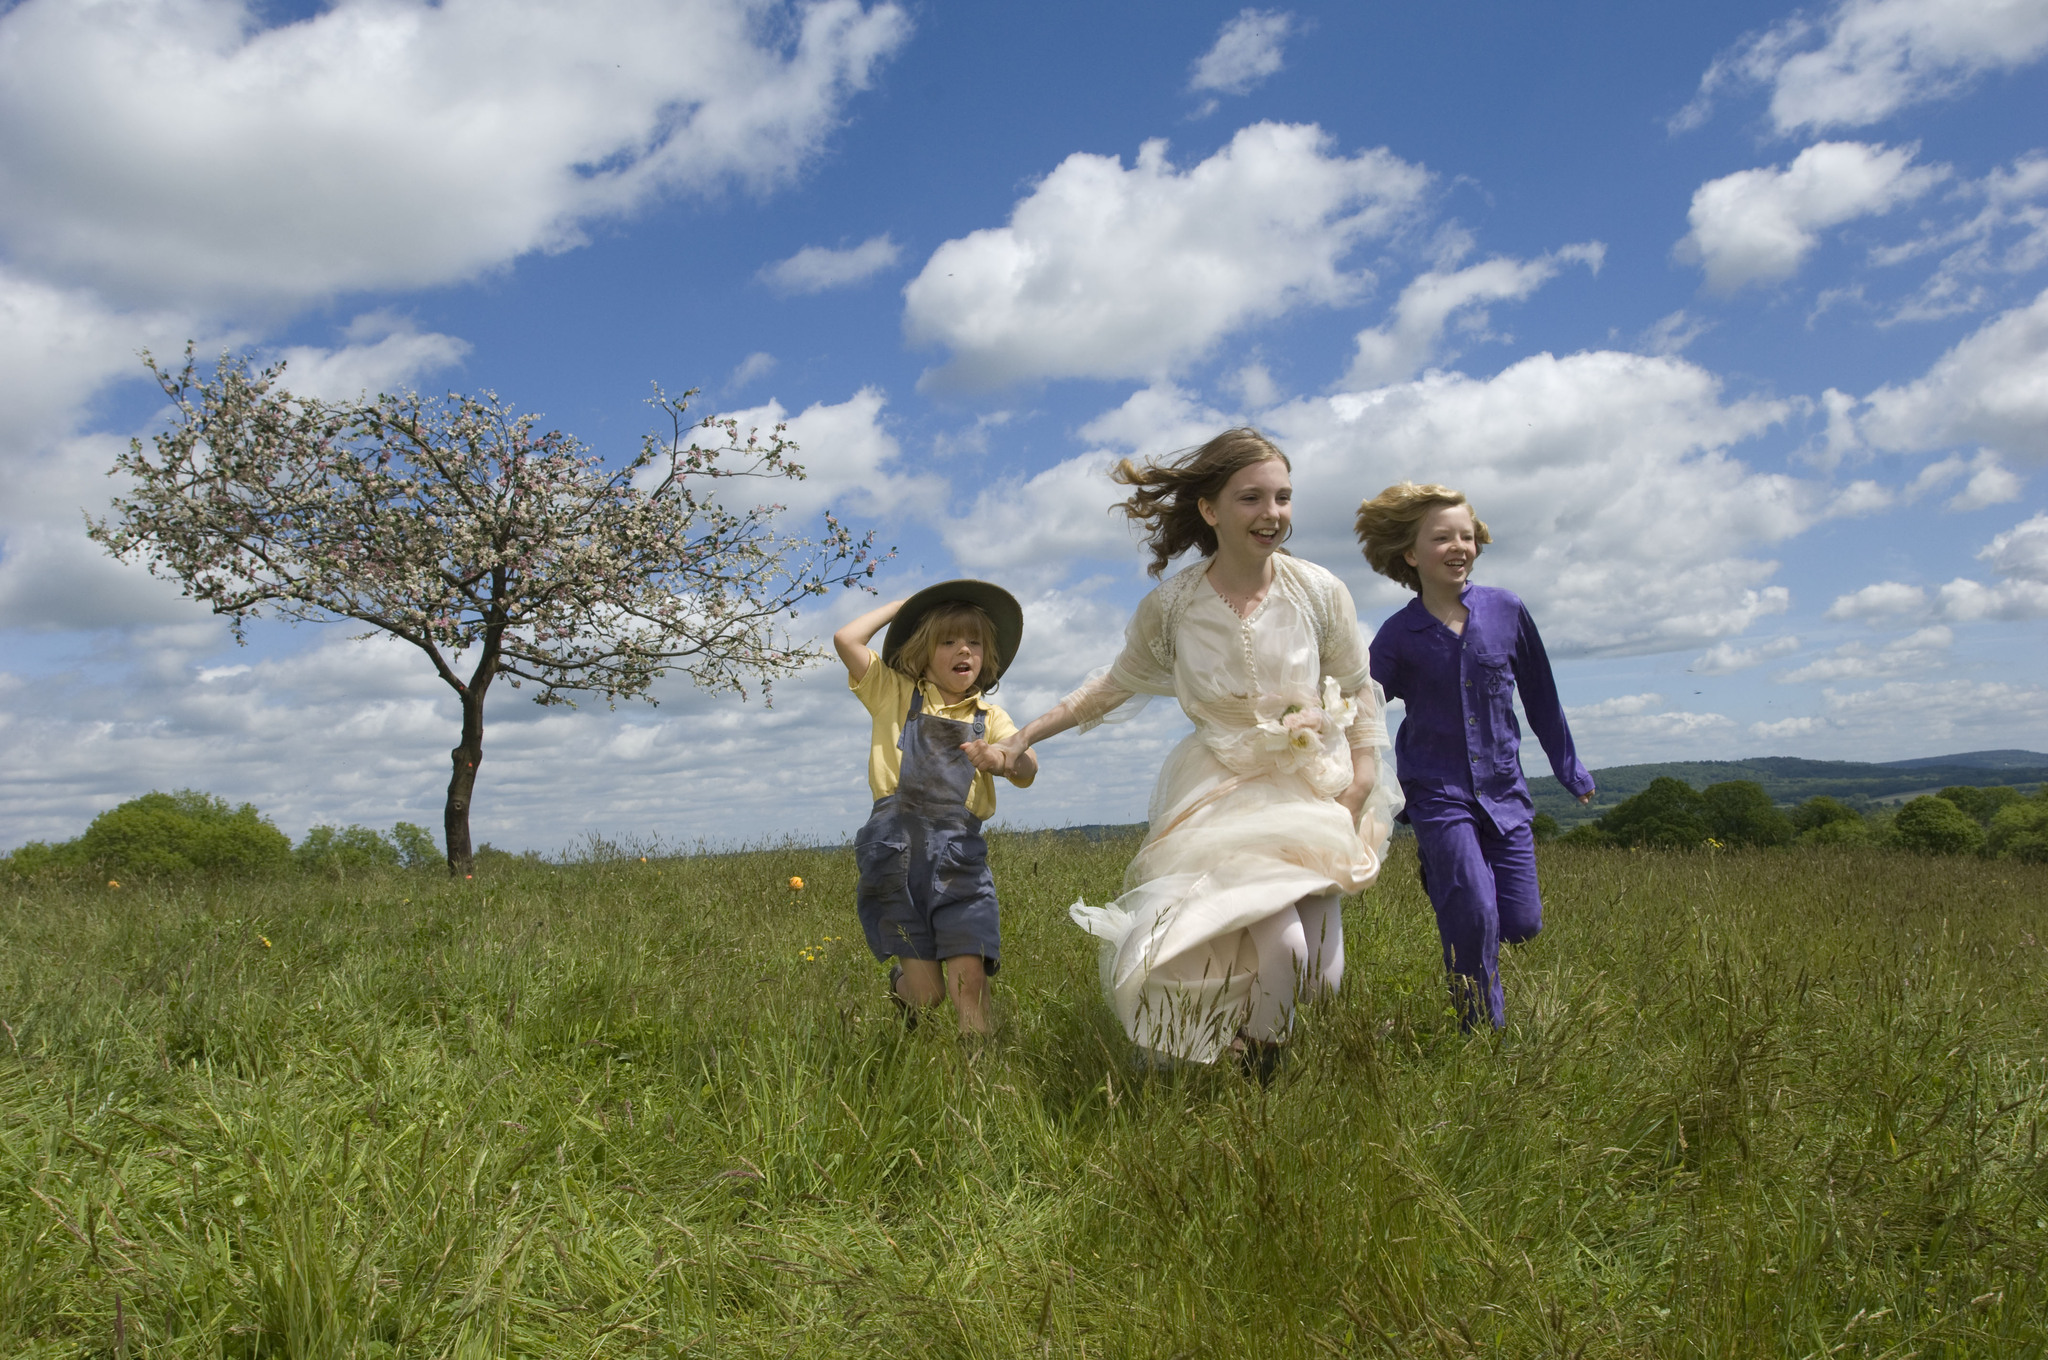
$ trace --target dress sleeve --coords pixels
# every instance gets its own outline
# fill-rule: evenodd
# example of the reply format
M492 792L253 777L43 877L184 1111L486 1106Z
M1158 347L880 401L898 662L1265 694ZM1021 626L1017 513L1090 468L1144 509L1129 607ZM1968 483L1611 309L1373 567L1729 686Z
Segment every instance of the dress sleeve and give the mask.
M1097 670L1063 700L1078 729L1086 732L1105 721L1115 723L1129 720L1144 708L1150 696L1174 694L1173 670L1160 657L1173 654L1162 636L1166 624L1160 591L1155 589L1141 601L1126 629L1124 649L1109 666Z
M1387 741L1384 717L1384 696L1370 674L1370 659L1358 625L1355 606L1347 586L1332 574L1327 578L1319 605L1323 613L1321 665L1322 673L1336 681L1341 695L1356 702L1356 714L1346 730L1349 743L1353 748L1383 744Z
M1104 667L1094 672L1062 700L1079 731L1088 731L1106 721L1116 722L1128 720L1143 704L1129 704L1134 692L1118 685L1112 677L1112 668Z
M1324 596L1322 667L1325 674L1337 682L1340 693L1354 704L1354 716L1345 731L1355 769L1368 765L1374 773L1373 786L1361 811L1359 836L1383 862L1396 818L1405 804L1395 772L1392 747L1386 725L1384 692L1371 673L1372 660L1359 629L1354 600L1342 581L1331 574Z

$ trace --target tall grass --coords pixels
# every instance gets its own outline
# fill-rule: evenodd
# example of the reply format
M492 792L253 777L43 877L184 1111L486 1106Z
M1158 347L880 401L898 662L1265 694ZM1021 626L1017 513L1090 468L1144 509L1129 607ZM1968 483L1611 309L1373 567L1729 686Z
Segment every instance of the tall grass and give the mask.
M1096 991L1093 943L1063 920L1067 902L1113 894L1132 844L1013 834L992 844L1006 914L997 1039L969 1049L938 1023L904 1034L853 923L851 856L815 849L569 866L511 865L459 885L425 875L245 885L17 885L0 902L0 1347L7 1356L390 1356L2035 1355L2048 1350L2048 1169L2038 1137L2048 1104L2041 867L1856 853L1666 855L1546 848L1547 931L1507 961L1512 1024L1501 1038L1463 1036L1446 1012L1434 930L1407 850L1347 913L1347 986L1306 1012L1289 1069L1267 1090L1224 1070L1140 1074Z

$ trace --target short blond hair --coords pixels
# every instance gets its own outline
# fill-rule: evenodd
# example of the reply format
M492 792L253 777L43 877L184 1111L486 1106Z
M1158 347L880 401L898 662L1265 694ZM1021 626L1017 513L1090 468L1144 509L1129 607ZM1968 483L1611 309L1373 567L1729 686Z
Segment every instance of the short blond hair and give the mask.
M1406 555L1415 549L1421 522L1436 509L1458 506L1472 507L1463 492L1438 484L1418 484L1406 481L1388 487L1359 507L1354 530L1372 569L1419 593L1422 583L1417 569L1406 561ZM1473 509L1476 543L1483 546L1492 541L1488 528Z
M947 636L961 636L973 631L984 648L982 667L969 693L991 693L997 688L1004 659L998 655L998 635L993 620L979 607L963 601L954 600L936 604L925 613L890 663L897 670L914 681L922 679L938 643Z

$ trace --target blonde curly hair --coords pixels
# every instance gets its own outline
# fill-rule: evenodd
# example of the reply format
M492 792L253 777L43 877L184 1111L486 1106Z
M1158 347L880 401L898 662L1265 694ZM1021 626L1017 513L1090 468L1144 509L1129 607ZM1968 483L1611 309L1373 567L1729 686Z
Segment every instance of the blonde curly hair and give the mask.
M1406 481L1388 487L1372 499L1362 502L1355 519L1355 533L1372 569L1419 593L1422 585L1419 573L1405 558L1415 549L1421 523L1435 509L1456 506L1472 507L1463 492L1438 484L1418 484ZM1476 543L1483 546L1492 541L1488 528L1473 509Z

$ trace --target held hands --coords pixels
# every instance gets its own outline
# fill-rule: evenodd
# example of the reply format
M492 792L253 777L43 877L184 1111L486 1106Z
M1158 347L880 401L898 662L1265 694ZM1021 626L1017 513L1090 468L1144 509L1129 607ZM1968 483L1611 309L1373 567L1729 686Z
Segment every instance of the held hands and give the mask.
M975 741L962 744L961 748L968 756L976 770L1006 777L1023 771L1023 765L1028 749L1021 740L1021 733L1016 733L998 743Z

